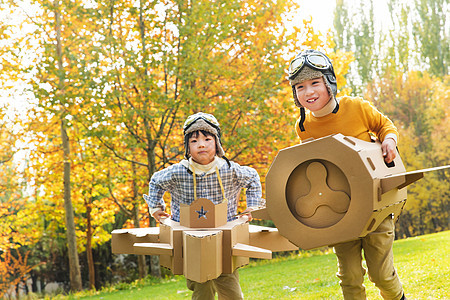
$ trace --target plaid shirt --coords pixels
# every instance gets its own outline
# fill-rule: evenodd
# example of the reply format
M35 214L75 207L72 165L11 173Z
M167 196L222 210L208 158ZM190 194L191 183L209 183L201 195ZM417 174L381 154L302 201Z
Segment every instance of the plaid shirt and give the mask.
M169 191L171 195L171 211L173 220L179 222L180 218L180 203L189 204L194 201L194 186L192 172L179 163L157 172L153 175L149 184L149 193L143 196L149 207L154 208L160 205L164 206L163 196L166 191ZM241 189L246 187L246 195L247 207L256 207L260 205L262 193L260 178L255 169L232 162L230 167L225 163L220 167L219 171L226 197L228 199L227 220L230 221L236 218L233 216L237 213L238 199ZM214 172L209 174L197 175L196 180L197 198L207 198L217 205L223 201L223 196L216 172Z

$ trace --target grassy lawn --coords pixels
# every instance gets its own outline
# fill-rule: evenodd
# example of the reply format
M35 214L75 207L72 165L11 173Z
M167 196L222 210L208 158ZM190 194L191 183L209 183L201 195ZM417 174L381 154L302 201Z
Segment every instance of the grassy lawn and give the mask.
M240 282L246 299L342 299L338 279L335 275L337 268L337 262L334 253L320 254L316 251L306 253L278 259L251 262L251 264L240 269ZM395 265L402 281L408 299L450 299L450 231L396 241L394 245L394 253ZM61 299L115 299L119 300L132 299L140 300L149 299L190 299L191 293L186 287L184 276L177 276L154 284L140 282L128 285L119 285L104 291L92 292L85 292L81 294L55 297ZM373 284L366 278L365 282L368 299L382 299Z

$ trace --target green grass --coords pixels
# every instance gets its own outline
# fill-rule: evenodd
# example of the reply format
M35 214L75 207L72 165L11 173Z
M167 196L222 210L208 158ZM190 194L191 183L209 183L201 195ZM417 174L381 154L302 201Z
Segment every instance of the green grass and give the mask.
M335 275L337 268L336 256L330 252L321 255L317 250L304 254L264 261L256 261L240 269L239 273L241 286L246 299L342 299L338 279ZM394 253L395 265L404 287L408 299L450 299L450 231L395 241L394 246ZM151 299L190 299L191 293L186 287L184 276L176 276L172 278L156 282L137 282L133 284L119 285L104 291L88 292L57 298L62 299L107 299L116 300L134 299L138 300ZM365 282L368 299L383 299L379 296L378 291L367 278Z

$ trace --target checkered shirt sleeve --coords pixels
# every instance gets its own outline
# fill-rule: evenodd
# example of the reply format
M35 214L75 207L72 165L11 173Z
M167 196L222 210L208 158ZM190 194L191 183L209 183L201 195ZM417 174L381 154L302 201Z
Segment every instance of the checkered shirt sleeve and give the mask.
M160 205L164 206L163 195L167 190L171 195L171 214L174 221L179 221L180 203L189 204L194 201L194 188L192 172L179 163L155 173L150 180L148 195L143 196L149 207L154 208ZM246 189L246 195L247 207L256 207L260 205L262 193L260 178L255 169L232 162L230 167L225 163L219 170L220 175L228 202L227 216L228 222L236 218L234 216L237 212L238 201L241 189ZM224 200L216 172L210 174L196 175L197 189L197 198L207 198L217 205Z

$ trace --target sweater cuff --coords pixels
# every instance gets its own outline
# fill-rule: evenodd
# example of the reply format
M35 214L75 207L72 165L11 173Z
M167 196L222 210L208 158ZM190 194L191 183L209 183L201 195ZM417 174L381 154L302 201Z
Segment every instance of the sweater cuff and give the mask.
M396 143L396 146L398 142L397 138L398 139L396 134L392 133L388 133L385 137L384 140L385 140L389 138L393 139Z

